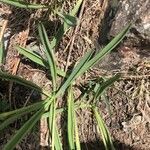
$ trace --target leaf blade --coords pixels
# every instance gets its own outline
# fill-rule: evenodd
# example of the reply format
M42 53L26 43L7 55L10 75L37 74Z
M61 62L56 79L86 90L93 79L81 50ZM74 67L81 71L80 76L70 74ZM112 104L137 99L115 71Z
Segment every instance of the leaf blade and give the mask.
M70 26L66 23L64 22L60 27L56 35L51 42L51 46L52 48L57 47L55 46L59 43L63 36L69 28ZM74 17L75 17L75 16L77 13L81 5L83 0L78 0L75 6L69 14L70 15Z
M0 113L0 120L4 120L11 116L16 115L14 114L18 114L25 113L23 112L29 113L33 111L38 110L41 106L42 105L46 103L44 102L39 102L35 103L31 105L21 108L11 111L2 113Z
M55 121L56 111L55 97L54 95L54 99L51 101L53 101L50 107L50 109L48 113L49 114L48 118L49 117L48 119L49 123L49 129L51 132L51 142L52 140L51 144L52 142L51 146L52 150L54 150L54 148L57 150L62 150L62 146L59 135L58 134L57 126Z
M56 85L57 87L56 82L57 75L56 70L56 66L54 56L54 54L50 44L49 41L44 25L41 23L39 23L38 28L40 38L43 45L45 49L46 56L48 60L49 68L51 74L53 87L53 90L56 91Z
M99 112L98 114L98 111L96 107L94 108L93 109L94 115L98 125L99 130L101 133L104 145L106 150L113 149L111 150L115 150L113 143L111 139L110 133L109 132L104 122L103 121L103 120L101 116Z
M33 4L22 1L14 0L0 0L0 2L1 2L11 5L22 8L31 9L35 9L48 8L48 6L39 4Z
M98 99L104 91L105 89L106 91L106 88L110 87L114 82L118 80L121 76L120 74L116 74L116 75L108 79L100 85L95 94L95 95L94 99Z
M26 57L32 61L38 64L43 67L47 68L48 70L49 65L48 67L48 62L40 56L33 52L27 49L20 46L16 47L16 48L18 52ZM56 68L56 70L57 74L63 77L65 77L66 73L58 68Z
M71 150L75 150L74 139L74 133L75 129L74 120L74 111L73 100L73 96L72 87L70 87L68 91L68 99L67 97L68 101L67 99L68 107L68 119L67 120L68 124L67 122L68 126L67 124L68 130L68 140L69 146Z
M5 146L4 148L5 150L9 150L15 148L15 147L22 139L33 127L37 122L40 118L44 111L43 112L43 108L42 108L34 114L19 130L17 132L10 140Z
M4 60L4 46L3 41L0 41L0 65L2 65Z
M48 96L50 95L46 93L48 92L46 92L37 85L33 83L30 81L24 79L20 77L13 75L0 71L0 78L10 81L12 81L25 86L38 91L41 93L42 93L47 96Z
M86 64L93 54L93 51L90 51L86 53L85 56L84 56L73 70L72 72L64 83L59 89L56 94L56 98L58 96L66 90L69 86L80 74L79 75L80 70L82 70L85 64Z
M130 28L131 26L131 24L130 24L124 28L124 30L117 35L106 47L95 56L91 59L90 59L92 55L94 52L95 51L91 52L93 51L86 52L88 53L84 56L73 70L69 77L67 79L65 83L61 86L56 94L56 97L65 91L68 87L76 78L84 73L88 70L100 60L116 46L118 46L116 45L120 43L119 42L123 39Z
M49 129L51 132L51 142L52 140L51 144L52 142L51 146L52 150L54 150L55 146L57 146L57 144L55 142L55 133L56 135L55 131L56 133L55 126L55 112L56 114L55 109L55 98L54 98L52 103L50 107L49 114L50 112L49 121Z
M83 70L80 70L82 71L78 74L82 74L97 63L99 61L112 50L119 44L126 35L128 31L131 27L131 23L127 25L114 39L108 44L98 53L87 63Z
M75 136L76 148L77 150L81 150L80 141L79 139L78 128L76 116L76 113L74 111L75 115L74 113L75 118L74 116L75 128Z

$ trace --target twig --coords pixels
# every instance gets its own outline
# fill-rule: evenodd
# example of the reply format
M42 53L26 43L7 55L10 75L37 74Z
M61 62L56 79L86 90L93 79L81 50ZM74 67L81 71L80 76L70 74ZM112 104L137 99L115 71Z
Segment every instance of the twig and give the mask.
M25 103L24 104L24 108L26 106L30 99L34 91L35 90L32 90Z
M78 23L76 27L75 26L75 30L74 30L72 39L69 51L66 64L65 71L66 72L68 68L71 55L73 48L74 43L76 36L77 33L79 28L80 24L84 9L85 5L85 0L84 0L82 4L81 10L80 11Z

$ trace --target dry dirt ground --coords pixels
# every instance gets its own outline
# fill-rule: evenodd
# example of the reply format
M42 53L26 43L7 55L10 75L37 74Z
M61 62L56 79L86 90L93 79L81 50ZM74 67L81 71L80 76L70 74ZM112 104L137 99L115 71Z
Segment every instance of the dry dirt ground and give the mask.
M111 76L118 72L123 74L122 78L112 87L105 93L111 105L111 116L105 104L100 102L99 107L102 113L104 119L111 133L116 149L121 150L150 150L150 67L150 58L148 53L148 49L144 49L141 47L134 47L130 44L126 45L126 39L121 44L102 61L100 62L88 73L82 77L82 83L84 84L88 80L102 76ZM15 49L15 45L27 46L34 49L39 53L38 44L38 38L36 26L36 21L40 19L44 22L50 38L57 30L59 26L59 20L54 16L47 16L46 13L40 10L33 11L29 10L21 9L0 4L0 28L5 27L5 39L7 47L7 51L6 60L3 69L8 72L22 77L28 80L30 80L42 87L46 85L49 86L49 81L46 76L46 71L18 54ZM67 70L73 65L90 49L97 51L105 45L110 40L101 32L104 27L103 21L105 17L109 17L110 10L109 3L105 0L101 1L97 0L85 0L78 15L79 19L79 25L69 31L62 40L56 50L56 55L58 59L58 64L62 69ZM8 103L4 105L9 107L5 110L13 109L30 104L41 97L35 91L31 91L21 86L3 81L1 81L0 88L0 100ZM80 136L83 149L91 150L102 149L102 145L96 132L96 126L93 121L91 112L87 110L84 110L78 113ZM46 141L46 137L41 140L41 133L38 132L39 128L38 125L16 148L17 150L44 149L38 145L47 145ZM3 132L0 132L0 149L9 138L12 133L14 133L27 118L29 116L26 116L22 119L20 119ZM70 1L64 2L62 9L68 11L72 6L74 2ZM65 127L65 115L61 119L61 126ZM64 141L64 149L68 149L66 147L66 141ZM0 107L2 112L6 109ZM43 123L42 124L43 128L46 128ZM60 132L66 133L65 130ZM101 37L105 38L101 41Z

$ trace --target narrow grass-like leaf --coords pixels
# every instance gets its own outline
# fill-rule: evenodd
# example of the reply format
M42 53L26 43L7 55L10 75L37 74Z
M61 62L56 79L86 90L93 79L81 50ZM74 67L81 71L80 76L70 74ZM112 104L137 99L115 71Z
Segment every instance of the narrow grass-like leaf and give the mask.
M28 106L18 109L12 111L6 112L0 114L0 120L4 121L3 120L5 121L1 123L0 125L0 129L1 131L3 127L4 128L8 126L9 124L18 119L22 116L32 112L36 110L38 110L42 107L41 106L45 105L46 101L45 103L46 99L44 102L38 102L29 106ZM75 108L75 110L83 108L88 108L90 107L91 109L91 106L86 104L78 105L76 103ZM67 111L67 110L66 106L65 108L60 108L56 110L56 114L63 112L63 111ZM49 117L49 113L44 113L42 116L43 118L47 118ZM57 143L56 145L58 145ZM59 145L61 145L60 143ZM51 116L50 117L51 119Z
M16 48L20 54L21 54L28 58L34 62L48 69L49 67L48 62L40 56L37 54L25 48L19 46L19 47ZM56 70L57 74L63 77L65 77L66 73L58 68L56 68Z
M48 62L39 55L30 50L27 49L20 46L19 46L15 48L17 49L17 51L21 54L28 58L34 62L46 68L48 67Z
M24 137L33 127L39 120L44 111L44 108L42 108L34 114L19 130L17 132L10 140L6 145L5 144L4 150L10 150L15 148L15 147Z
M107 45L98 53L97 52L96 56L91 59L79 73L80 74L82 74L97 63L98 62L107 54L120 43L127 33L131 26L131 24L127 25L112 41Z
M1 113L0 114L0 120L4 120L8 118L17 114L27 113L25 114L27 114L33 111L40 109L40 107L46 103L46 101L43 102L43 101L39 102L38 102L25 107L17 109L12 111Z
M5 121L0 124L0 131L3 130L4 128L7 128L7 126L14 122L15 120L20 119L23 116L29 113L29 112L31 112L31 110L28 111L24 111L25 112L17 113L4 121ZM32 111L34 111L32 110ZM41 105L42 106L42 105Z
M48 111L49 115L48 117L50 118L48 118L49 120L49 129L52 134L52 128L53 116L53 102L51 106L50 104L49 113Z
M130 28L131 24L130 24L123 30L122 31L122 32L117 35L108 45L97 54L94 58L90 59L93 53L92 51L88 52L81 60L78 64L73 70L69 77L68 77L66 81L60 88L56 94L56 96L57 96L64 92L68 87L75 79L86 71L94 65L100 60L118 44L119 44L119 43L125 36L127 32Z
M52 140L51 145L51 149L54 150L55 146L55 131L56 133L55 126L55 97L50 107L49 114L50 112L49 119L49 128L51 132L51 142Z
M74 110L74 118L75 132L75 138L76 146L76 150L81 150L80 141L79 139L78 128L76 116L76 112Z
M54 129L55 131L55 142L54 140L55 144L55 149L58 150L63 150L62 145L58 132L57 126L56 124Z
M35 84L31 82L26 80L14 75L11 75L7 73L0 71L0 78L10 81L12 81L17 83L23 85L32 89L34 89L40 92L41 93L42 93L47 96L48 96L50 95L46 93L48 92L46 92L38 86Z
M46 99L46 100L32 104L28 106L18 109L12 111L6 112L0 114L0 120L4 120L0 125L0 129L1 131L4 127L5 128L11 123L20 118L24 115L31 113L31 112L39 110L41 107L46 105L49 101L51 98L50 97Z
M64 22L60 27L56 35L51 42L51 46L52 48L57 47L55 46L59 43L63 36L69 28L70 26L66 23ZM83 0L78 0L75 6L69 14L70 16L75 17L75 16L77 13L78 12Z
M20 0L0 0L0 2L1 2L12 5L17 7L29 9L37 9L44 8L48 8L48 6L39 4L33 4Z
M0 41L0 65L4 64L3 63L4 57L4 46L3 41Z
M55 105L55 100L53 99L51 100L53 101L50 107L50 109L48 113L47 112L48 116L47 116L49 120L49 129L51 133L52 144L51 142L51 145L53 146L51 146L53 150L55 148L57 150L62 150L62 144L60 138L58 134L57 125L55 123L55 116L56 112L55 108L56 110Z
M110 87L112 84L120 78L120 74L117 74L114 76L109 79L108 79L101 84L97 90L95 94L95 99L98 99L104 91L105 89L106 91L106 88Z
M58 132L57 127L55 121L56 111L56 107L55 96L53 100L53 101L50 107L50 109L48 113L49 113L48 120L49 118L49 128L51 135L51 141L52 141L51 145L51 149L54 150L54 148L57 150L62 150L62 146L59 135L58 136Z
M69 77L67 79L64 83L60 88L56 94L56 98L58 96L65 91L72 82L79 76L79 72L83 69L85 65L89 60L91 57L93 53L93 51L90 51L86 53L85 56L84 56L73 70Z
M77 23L77 21L75 17L67 14L62 14L58 12L55 12L63 19L64 23L65 23L69 26L75 26Z
M105 123L104 123L102 118L99 112L98 113L98 109L96 107L92 109L94 110L93 111L97 122L98 128L101 133L102 139L106 150L111 150L109 149L114 150L115 150L114 145L113 147L113 142L112 142L110 134L107 128L106 127Z
M41 41L45 49L46 56L48 60L50 73L51 73L53 88L54 91L56 91L56 79L57 77L56 66L54 58L54 54L50 44L49 41L46 31L43 24L41 23L39 23L38 28L39 33Z
M75 16L79 10L80 7L83 1L84 0L78 0L76 4L69 14L73 16Z
M25 123L17 132L10 140L6 145L5 144L4 150L8 150L16 148L15 147L24 137L33 127L41 117L43 113L47 110L49 106L52 102L53 97L51 98L49 100L49 97L47 103L45 103L45 104L41 106L40 110L39 110Z
M50 43L52 48L55 48L58 44L62 38L65 32L63 23L59 28L58 32L57 33L54 37L52 41Z
M54 149L58 150L63 150L62 145L58 132L57 125L55 124L53 124L52 138L52 142L51 146L52 144L52 149L56 148ZM50 117L50 116L49 115L49 117Z
M68 127L67 125L68 129L68 140L69 146L71 150L75 150L74 137L75 126L74 121L74 109L73 94L71 86L68 91L68 103L67 101L68 105L68 121L67 119L68 123Z
M63 18L65 23L66 22L69 26L73 26L77 25L77 21L76 17L66 14L65 13Z
M84 108L89 109L87 108L91 109L92 107L92 105L85 103L80 104L76 103L75 104L74 108L75 110L82 109L86 109ZM63 112L67 112L67 108L65 107L57 109L56 110L56 114L62 113ZM50 116L49 113L50 112L47 112L43 114L42 117L43 118L48 118Z
M73 17L77 16L76 15L79 11L81 5L83 1L84 0L78 0L76 4L72 10L70 11L69 15ZM64 22L64 32L66 32L70 26L67 22ZM75 21L74 22L75 24Z

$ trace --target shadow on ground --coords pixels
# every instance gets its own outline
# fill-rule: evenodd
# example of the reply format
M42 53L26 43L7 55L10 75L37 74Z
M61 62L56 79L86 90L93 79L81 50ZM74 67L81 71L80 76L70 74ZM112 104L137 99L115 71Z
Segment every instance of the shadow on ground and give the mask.
M105 150L103 143L98 141L90 141L92 142L82 143L81 144L81 149L84 150ZM128 145L123 144L125 143L119 143L121 142L118 141L114 142L115 148L117 150L139 150L141 149L134 148ZM41 147L42 150L49 150L49 148L47 147ZM69 148L65 148L65 150L69 150ZM109 150L111 150L110 148Z

